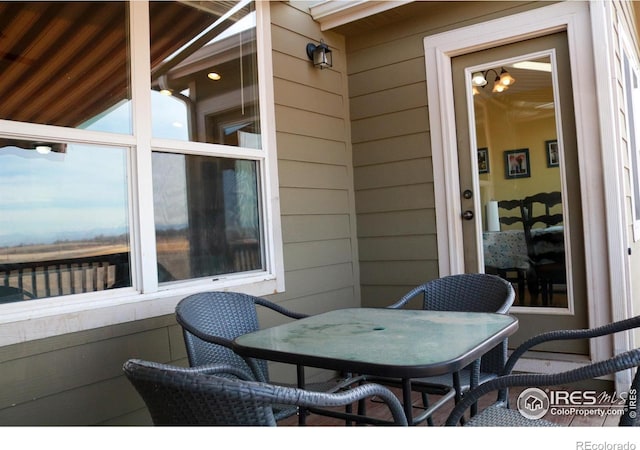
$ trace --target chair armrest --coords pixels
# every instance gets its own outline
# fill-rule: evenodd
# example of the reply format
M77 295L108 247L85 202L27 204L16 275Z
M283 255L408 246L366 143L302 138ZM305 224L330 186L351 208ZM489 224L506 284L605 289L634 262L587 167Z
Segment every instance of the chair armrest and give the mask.
M615 322L591 329L567 330L558 330L539 334L529 339L516 348L508 359L502 372L502 375L508 375L513 369L518 359L528 350L537 345L550 341L563 340L586 339L603 336L635 328L640 327L640 315L635 317Z
M206 342L215 344L223 346L227 348L232 349L232 341L228 339L206 333L192 326L187 322L183 320L180 315L176 315L176 320L179 325L185 330L202 340Z
M316 407L329 407L344 406L360 400L375 396L386 404L392 414L393 420L396 425L407 426L408 423L401 403L395 395L387 388L378 384L371 383L360 385L350 389L334 393L308 391L302 389L269 385L263 385L267 391L264 393L270 398L275 398L275 403L280 404L288 404L311 408ZM260 396L260 393L254 390L253 395Z
M424 288L424 285L419 285L408 292L401 298L396 302L392 304L385 307L387 309L397 309L401 308L407 304L410 300L419 294L423 292Z
M176 320L183 329L204 341L222 346L233 351L233 341L222 337L209 334L191 326L190 324L182 320L180 315L176 315ZM253 358L244 358L243 358L255 376L251 379L261 381L267 381L257 363Z
M242 380L249 381L253 381L256 379L246 371L239 368L235 366L229 365L219 365L213 364L211 365L207 365L189 368L189 372L211 375L225 374L229 374L234 376Z
M286 316L291 318L298 319L308 317L308 314L299 313L289 310L281 306L267 300L263 298L257 297L255 299L255 303L273 310Z
M255 381L255 378L253 377L247 372L237 367L230 365L212 364L194 367L179 367L180 373L213 375L226 374L232 375L241 380L250 381ZM138 359L129 359L125 364L125 366L133 364L134 365L142 365L161 370L174 371L177 367L172 365Z
M455 426L470 406L474 404L483 396L491 392L513 387L549 386L560 385L591 379L609 374L636 367L640 364L640 349L634 349L606 360L568 371L551 374L524 374L506 375L490 380L467 392L462 399L454 408L445 422L445 426ZM638 382L638 376L635 376L634 384Z

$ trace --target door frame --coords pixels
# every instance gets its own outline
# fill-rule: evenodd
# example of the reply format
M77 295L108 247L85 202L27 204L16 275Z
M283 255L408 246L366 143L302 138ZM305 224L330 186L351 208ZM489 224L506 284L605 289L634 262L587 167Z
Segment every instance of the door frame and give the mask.
M607 190L603 179L616 180L615 158L605 158L600 148L611 148L612 141L602 142L594 70L590 8L590 2L562 2L533 10L425 37L424 44L436 212L440 276L464 272L464 263L456 136L451 65L451 58L468 53L518 41L566 30L569 46L579 160L581 197L584 217L590 218L584 224L587 302L589 327L612 322L612 311L624 310L627 295L619 295L624 286L614 288L612 275L625 273L624 259L615 256L615 252L626 248L624 236L619 233L608 234L607 227L612 221L625 222L614 202L610 202L612 188ZM591 360L605 359L613 354L612 342L591 342L590 347ZM616 342L616 352L626 350ZM595 95L582 95L591 91ZM545 365L535 365L538 370Z

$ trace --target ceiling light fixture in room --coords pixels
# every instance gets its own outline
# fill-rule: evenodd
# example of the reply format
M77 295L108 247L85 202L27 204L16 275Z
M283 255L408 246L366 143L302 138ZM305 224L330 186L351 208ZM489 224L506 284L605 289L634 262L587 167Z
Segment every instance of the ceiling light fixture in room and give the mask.
M491 71L496 75L493 86L492 93L500 93L506 90L517 81L502 67L500 74L494 69L489 69L485 71L480 71L472 73L472 86L476 88L479 87L484 87L487 83L487 76ZM474 91L474 95L478 92L477 91Z

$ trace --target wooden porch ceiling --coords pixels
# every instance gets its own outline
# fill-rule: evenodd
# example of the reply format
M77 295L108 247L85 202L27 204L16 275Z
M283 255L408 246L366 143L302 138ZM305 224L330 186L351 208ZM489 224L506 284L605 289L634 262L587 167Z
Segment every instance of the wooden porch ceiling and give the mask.
M127 2L0 2L0 111L0 118L35 123L75 127L124 100L130 99L128 9ZM196 8L175 2L154 2L150 4L151 27L151 67L156 67L165 59L218 17L202 7Z

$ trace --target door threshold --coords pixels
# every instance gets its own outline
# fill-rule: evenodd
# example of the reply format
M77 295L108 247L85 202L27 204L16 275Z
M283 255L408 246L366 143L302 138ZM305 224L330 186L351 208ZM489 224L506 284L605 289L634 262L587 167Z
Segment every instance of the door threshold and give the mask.
M593 362L588 355L548 352L539 352L531 351L524 354L515 365L514 372L522 372L548 374L566 371L580 368Z

